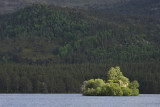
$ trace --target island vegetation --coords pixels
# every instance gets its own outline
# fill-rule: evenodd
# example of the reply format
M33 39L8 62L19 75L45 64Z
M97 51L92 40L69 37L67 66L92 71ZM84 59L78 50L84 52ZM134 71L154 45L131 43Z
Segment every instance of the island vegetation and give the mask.
M138 96L139 94L139 88L138 90L139 85L138 81L134 80L133 82L130 82L128 78L124 76L120 70L120 67L116 66L117 67L110 67L112 68L108 71L107 76L108 80L106 83L104 80L100 79L90 79L89 81L85 81L83 85L82 84L82 89L83 95L90 96Z

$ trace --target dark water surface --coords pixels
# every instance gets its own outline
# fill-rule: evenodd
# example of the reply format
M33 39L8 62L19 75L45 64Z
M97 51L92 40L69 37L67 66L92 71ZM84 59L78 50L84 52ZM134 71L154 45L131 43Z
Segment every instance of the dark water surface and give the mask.
M83 96L80 94L0 94L0 107L160 107L160 94L142 94L139 96L122 97L102 96L95 96L97 97L89 96Z

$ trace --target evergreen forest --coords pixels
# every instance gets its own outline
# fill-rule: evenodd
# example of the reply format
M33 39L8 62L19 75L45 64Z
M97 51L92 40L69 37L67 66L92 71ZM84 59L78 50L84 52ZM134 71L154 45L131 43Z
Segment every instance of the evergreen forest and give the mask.
M124 75L128 77L131 81L138 80L140 85L139 89L141 93L160 93L160 19L156 17L139 15L132 15L101 12L97 10L87 10L68 7L62 7L43 4L33 4L33 5L25 7L13 13L0 15L0 92L3 93L80 93L81 89L80 88L84 81L90 79L101 78L107 81L108 80L106 75L108 70L111 66L119 66L123 72Z

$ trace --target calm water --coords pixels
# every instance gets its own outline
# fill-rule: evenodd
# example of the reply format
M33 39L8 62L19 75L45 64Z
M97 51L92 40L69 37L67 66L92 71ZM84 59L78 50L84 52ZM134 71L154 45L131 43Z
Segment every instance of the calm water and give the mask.
M104 97L93 97L83 96L80 94L0 94L0 107L160 107L160 95L156 94L155 95L151 94L141 94L140 96L124 97L108 97L102 96Z

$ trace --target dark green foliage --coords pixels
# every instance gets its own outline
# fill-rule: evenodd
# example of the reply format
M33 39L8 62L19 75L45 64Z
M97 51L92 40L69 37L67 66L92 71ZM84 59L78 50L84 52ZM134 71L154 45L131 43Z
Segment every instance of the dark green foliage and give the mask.
M21 77L20 81L18 82L20 82L19 85L19 91L25 93L33 92L32 91L32 84L30 80L26 77Z
M7 22L3 23L2 24L3 28L3 32L1 32L2 39L3 37L3 36L11 38L12 37L31 36L41 36L46 37L51 40L56 37L58 38L62 38L68 42L77 38L76 35L78 35L78 31L83 32L87 29L87 26L85 21L83 21L83 18L79 17L79 13L73 10L68 11L57 7L57 8L52 6L42 5L33 5L33 6L22 9L16 13L12 14L9 18L6 17L5 21Z
M139 94L139 90L137 89L131 89L132 91L132 95L134 96L138 96Z
M114 65L120 65L125 75L131 79L140 81L140 93L160 93L159 64L160 56L160 35L159 31L160 29L159 24L160 20L146 17L133 17L125 15L103 14L91 11L78 10L78 9L63 8L45 5L33 5L22 9L15 13L6 15L0 15L0 92L8 92L15 93L24 92L29 93L31 92L36 93L47 92L51 93L76 92L80 92L80 87L83 81L93 78L101 78L107 80L105 76L106 74L106 63L108 68ZM104 86L101 92L110 93L105 91L108 86ZM99 93L99 88L97 88L97 89Z
M140 94L138 93L139 94L135 94L135 91L134 94L133 94L131 89L127 87L123 87L121 88L123 92L124 97L125 96L138 95ZM138 90L137 88L136 90Z
M65 63L73 64L74 63L121 63L126 62L130 63L137 62L152 62L159 61L160 48L159 41L160 41L159 26L158 27L159 20L152 20L152 18L142 17L131 17L123 15L105 14L98 13L91 11L85 11L73 9L56 7L52 6L36 4L22 9L15 13L8 15L1 15L0 18L0 57L0 61L5 62L28 63L32 64Z
M139 88L139 84L138 81L134 80L136 81L134 81L129 84L129 88L132 89L134 89Z
M10 63L6 64L0 64L0 92L8 93L19 93L23 92L30 93L46 93L44 92L53 93L76 93L81 92L80 87L82 85L83 81L88 80L92 78L101 78L106 81L107 81L106 74L107 76L106 68L107 70L113 65L107 65L107 68L105 64L76 64L68 65L70 64L47 65L49 66L43 65L37 65L19 64ZM159 63L151 64L142 64L138 63L140 64L122 64L120 65L121 69L126 76L130 78L130 80L138 80L141 84L139 88L140 89L140 93L160 93L160 86L159 81L160 79L159 74L160 76L159 70L160 68ZM110 86L107 83L102 86L100 95L109 95L110 91L108 87ZM136 95L137 91L133 89L132 92ZM154 68L154 71L151 70ZM153 67L152 69L150 68Z

